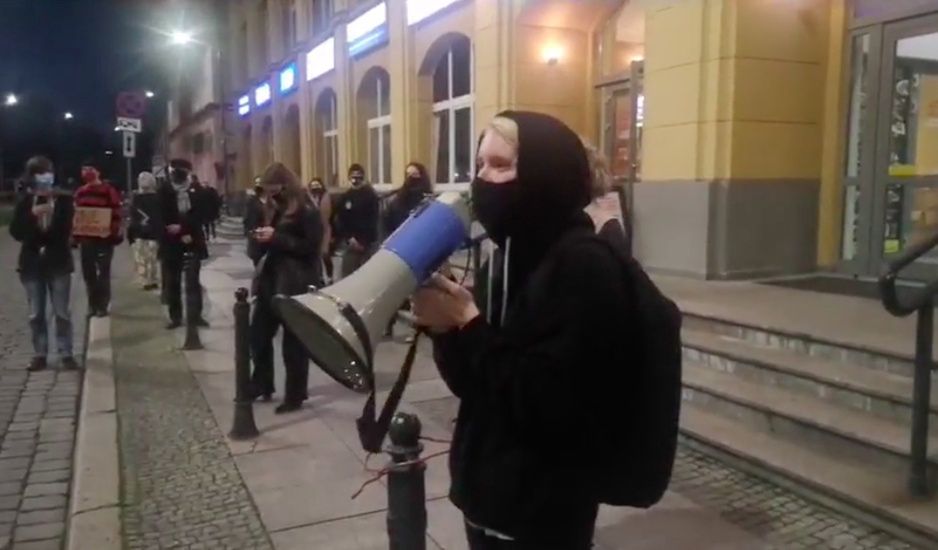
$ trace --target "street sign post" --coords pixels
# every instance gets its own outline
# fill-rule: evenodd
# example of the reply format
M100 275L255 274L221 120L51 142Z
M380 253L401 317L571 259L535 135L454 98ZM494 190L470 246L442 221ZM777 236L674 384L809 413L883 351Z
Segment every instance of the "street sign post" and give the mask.
M124 131L122 135L122 145L123 155L126 159L127 169L127 182L126 184L128 196L133 191L132 174L132 160L136 154L136 133L129 131Z

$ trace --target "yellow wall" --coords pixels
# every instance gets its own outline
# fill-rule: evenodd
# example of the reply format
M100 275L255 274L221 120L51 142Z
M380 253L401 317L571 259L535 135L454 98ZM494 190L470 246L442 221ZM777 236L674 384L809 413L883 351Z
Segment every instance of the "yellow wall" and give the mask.
M821 186L819 201L818 252L818 266L831 267L840 259L843 219L843 184L842 173L845 137L844 122L846 114L844 77L846 28L847 9L845 0L831 0L824 82L823 124Z
M921 75L919 91L919 114L917 122L917 129L915 139L915 161L916 175L933 175L938 174L938 75Z

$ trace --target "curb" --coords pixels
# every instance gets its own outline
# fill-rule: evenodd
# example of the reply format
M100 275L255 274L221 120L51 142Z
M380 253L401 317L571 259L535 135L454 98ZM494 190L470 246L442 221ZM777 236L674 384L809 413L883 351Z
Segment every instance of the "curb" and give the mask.
M113 357L110 334L110 318L91 318L88 326L85 368L76 439L65 550L120 550L122 546L120 508L120 473Z

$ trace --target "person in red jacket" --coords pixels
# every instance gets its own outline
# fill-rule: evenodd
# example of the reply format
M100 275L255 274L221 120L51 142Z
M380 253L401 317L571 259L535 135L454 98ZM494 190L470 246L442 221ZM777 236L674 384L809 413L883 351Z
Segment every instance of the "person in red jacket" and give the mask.
M114 247L122 241L121 222L121 211L122 203L120 195L114 187L101 180L100 172L92 162L84 162L81 169L82 186L75 192L74 201L77 216L85 220L100 216L101 209L110 210L109 226L101 230L100 223L87 225L77 224L75 233L75 241L79 244L83 277L86 284L90 315L101 317L107 316L111 297L111 277L110 273ZM89 213L98 212L97 216Z

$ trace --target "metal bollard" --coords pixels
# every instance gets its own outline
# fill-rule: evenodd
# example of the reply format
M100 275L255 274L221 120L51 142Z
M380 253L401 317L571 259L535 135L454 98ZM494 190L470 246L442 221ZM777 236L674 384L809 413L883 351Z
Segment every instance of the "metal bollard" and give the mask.
M423 448L419 441L421 430L421 423L416 415L398 412L393 417L389 431L391 445L388 449L392 462L388 469L388 501L387 526L390 550L426 550L427 515L425 503L425 465L419 459Z
M231 439L240 440L256 438L259 434L253 414L253 400L249 394L250 377L249 328L250 305L248 301L248 290L240 287L235 293L236 302L234 306L235 332L235 357L236 391L233 425L229 435Z
M198 328L201 317L200 299L201 287L199 279L199 261L194 253L190 252L185 254L184 267L186 311L186 335L183 350L197 350L204 349L200 339Z

